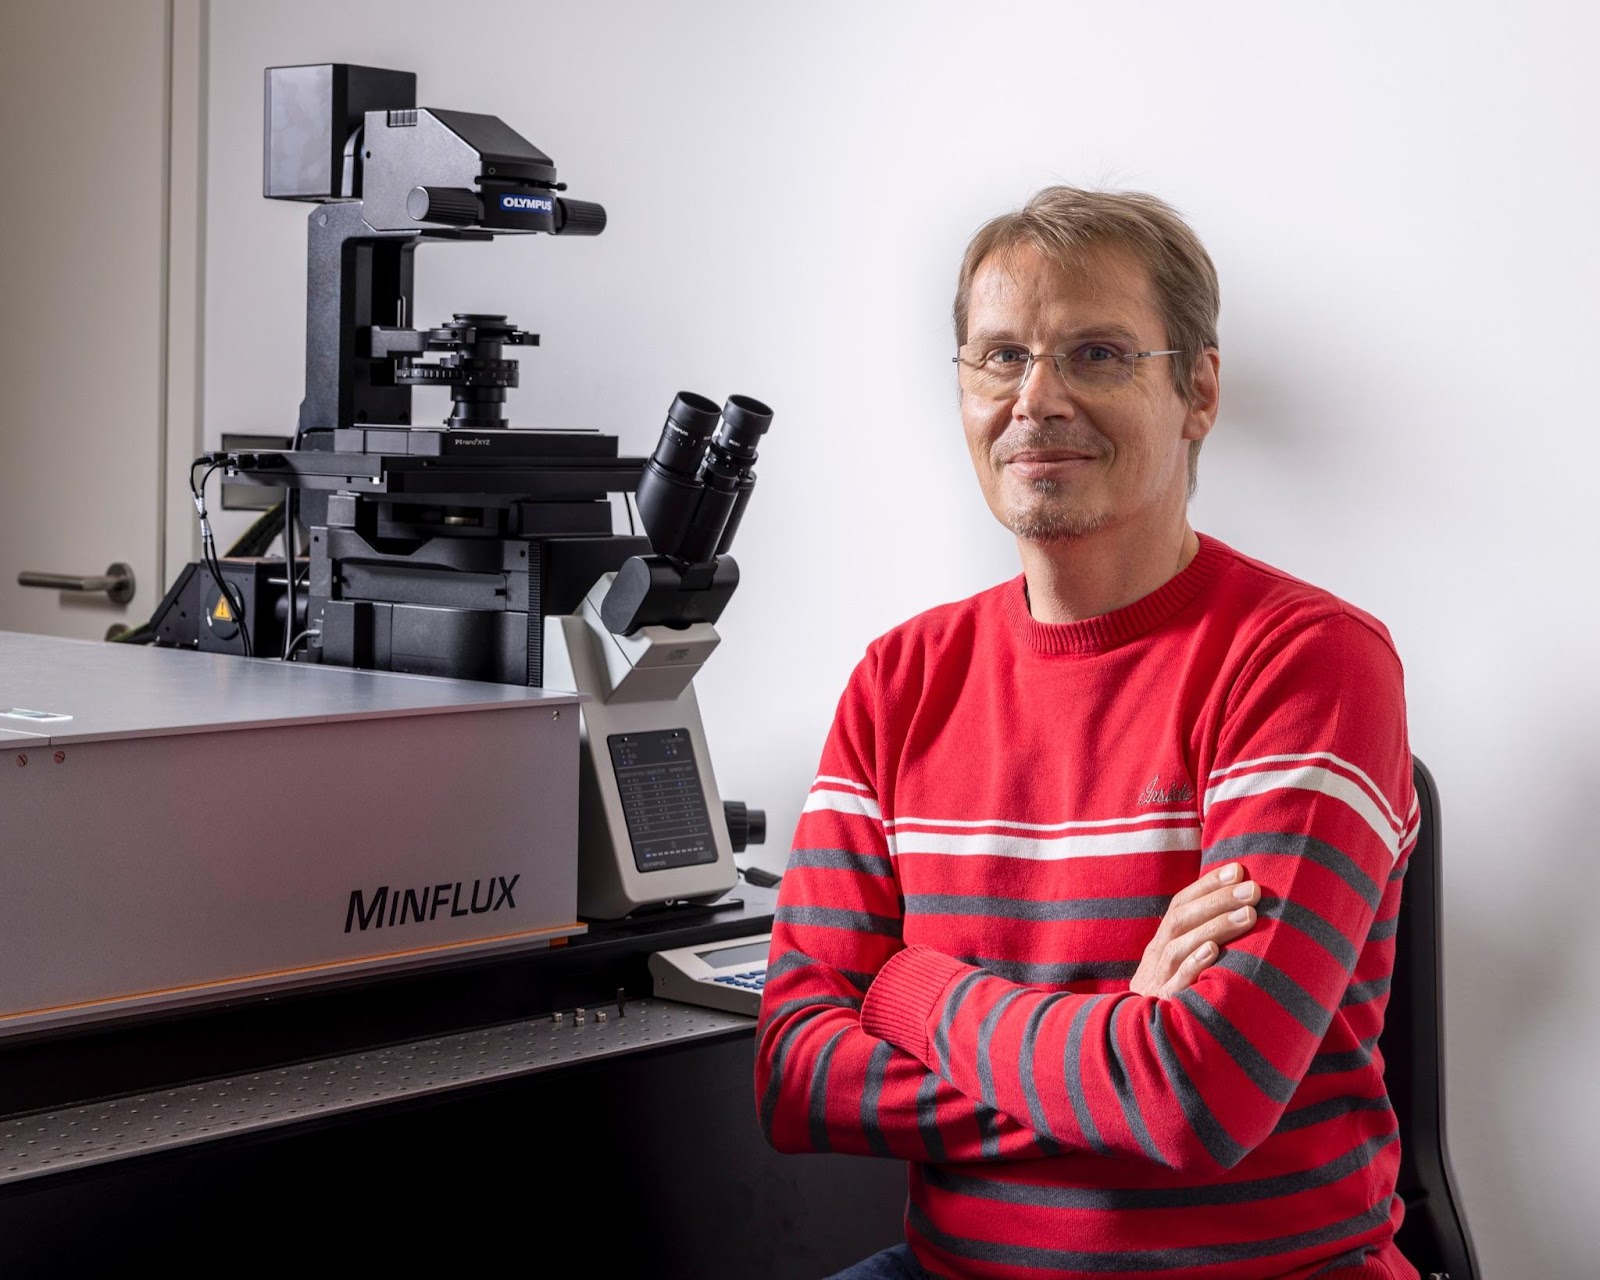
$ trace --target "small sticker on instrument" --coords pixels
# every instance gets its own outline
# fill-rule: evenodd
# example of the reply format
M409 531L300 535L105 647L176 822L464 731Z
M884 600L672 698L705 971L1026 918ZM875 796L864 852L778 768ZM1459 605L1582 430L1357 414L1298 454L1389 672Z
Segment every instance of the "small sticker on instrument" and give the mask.
M57 723L71 721L74 717L69 714L18 708L12 708L5 711L0 711L0 718L10 718L35 723Z

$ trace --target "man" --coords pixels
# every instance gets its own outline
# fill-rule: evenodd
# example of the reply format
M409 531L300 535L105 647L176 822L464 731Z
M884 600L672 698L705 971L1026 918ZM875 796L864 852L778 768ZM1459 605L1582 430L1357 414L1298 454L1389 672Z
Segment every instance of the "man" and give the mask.
M1399 662L1382 624L1339 600L1191 531L1186 517L1197 455L1219 407L1216 273L1201 243L1169 207L1149 196L1053 188L984 227L967 249L954 304L962 421L987 504L1018 541L1022 576L976 597L923 614L872 643L845 690L799 827L776 913L759 1035L756 1102L770 1140L782 1150L868 1153L910 1162L907 1243L843 1273L863 1277L1417 1277L1396 1249L1398 1138L1375 1049L1387 996L1401 877L1417 828Z

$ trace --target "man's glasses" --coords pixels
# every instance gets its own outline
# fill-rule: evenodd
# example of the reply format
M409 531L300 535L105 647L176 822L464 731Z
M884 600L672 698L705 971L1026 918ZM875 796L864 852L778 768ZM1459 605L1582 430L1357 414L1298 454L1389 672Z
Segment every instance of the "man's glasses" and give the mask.
M1069 390L1090 394L1112 390L1133 381L1137 361L1181 354L1179 350L1126 352L1108 342L1089 342L1063 353L1037 353L1014 343L974 342L962 346L953 361L958 365L960 384L964 392L987 398L1007 399L1019 392L1037 359L1050 360Z

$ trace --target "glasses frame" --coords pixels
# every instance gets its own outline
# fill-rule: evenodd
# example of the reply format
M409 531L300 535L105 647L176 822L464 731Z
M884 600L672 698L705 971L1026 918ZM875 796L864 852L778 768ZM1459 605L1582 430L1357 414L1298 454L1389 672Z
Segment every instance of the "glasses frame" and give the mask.
M1029 350L1020 376L1009 394L1019 393L1025 385L1037 361L1041 359L1050 359L1058 376L1066 386L1080 392L1087 390L1091 393L1105 388L1084 388L1064 371L1061 362L1073 352L1036 352ZM1135 368L1134 361L1184 354L1181 349L1167 349L1125 353L1119 353L1115 358L1127 364L1130 372ZM958 354L951 361L961 367L982 370L982 362L971 361Z

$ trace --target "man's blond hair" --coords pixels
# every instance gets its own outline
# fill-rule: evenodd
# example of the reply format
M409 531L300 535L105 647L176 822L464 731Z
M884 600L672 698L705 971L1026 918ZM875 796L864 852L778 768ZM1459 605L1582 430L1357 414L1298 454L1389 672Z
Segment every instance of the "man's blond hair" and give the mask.
M1171 206L1150 194L1120 191L1094 191L1061 185L1040 190L1019 210L998 216L981 227L968 245L960 269L953 313L957 346L966 342L971 284L979 268L994 254L1025 245L1068 268L1081 264L1084 254L1103 247L1125 251L1144 267L1152 284L1154 303L1166 329L1165 346L1182 352L1168 361L1174 388L1186 403L1192 397L1194 364L1204 350L1216 347L1220 292L1214 263L1196 235ZM1188 461L1190 495L1194 494L1200 441L1193 441Z

